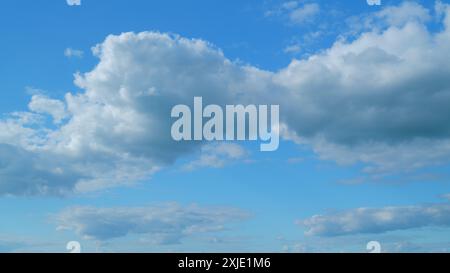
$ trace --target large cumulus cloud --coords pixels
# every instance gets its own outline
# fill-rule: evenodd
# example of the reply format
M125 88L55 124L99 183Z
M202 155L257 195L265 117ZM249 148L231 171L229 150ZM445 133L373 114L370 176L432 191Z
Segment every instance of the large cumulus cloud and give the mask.
M110 36L93 50L101 61L91 72L76 75L75 83L86 91L76 94L68 93L63 101L48 98L40 94L34 95L29 106L30 112L12 114L0 121L0 141L7 152L0 154L1 169L0 194L13 194L18 195L68 193L75 191L85 191L132 183L148 177L155 171L174 162L177 158L192 151L202 144L197 142L187 143L173 141L170 132L172 121L170 114L172 107L177 104L192 104L193 96L202 96L205 104L214 102L229 103L242 92L257 92L259 85L258 80L266 74L253 68L236 65L224 57L220 50L201 40L191 40L172 35L152 32L127 33L116 36ZM54 124L50 127L45 121L44 115L51 117ZM11 168L15 161L19 167ZM10 157L14 157L14 161L10 162Z
M296 60L275 76L276 82L288 89L289 94L283 104L287 125L306 143L311 144L317 153L323 158L345 163L364 162L376 170L390 171L420 167L448 161L450 153L449 147L450 87L449 77L450 73L450 39L449 8L445 6L446 16L440 32L431 32L426 26L426 18L429 11L417 4L404 4L395 8L386 8L378 18L388 25L382 29L376 20L371 31L365 32L352 42L339 41L331 48L306 60Z
M31 100L29 113L15 113L0 121L0 142L6 152L0 154L0 162L10 162L10 154L15 154L14 162L23 162L29 179L18 177L24 171L11 167L11 163L0 164L0 194L46 194L90 190L132 183L148 177L157 170L171 164L181 156L202 148L202 142L175 143L170 136L170 109L177 104L192 104L193 96L202 96L205 104L280 104L283 137L310 146L321 158L348 164L362 162L370 172L395 172L448 162L450 158L450 63L450 7L437 1L436 11L430 11L417 4L405 4L392 8L387 8L366 21L364 31L351 40L340 39L331 48L301 60L295 60L285 68L276 72L266 71L228 60L219 49L204 41L187 39L172 35L150 32L112 35L93 49L100 62L91 72L76 75L75 84L84 90L79 93L69 93L60 101L36 95ZM441 21L439 30L431 30L426 26L431 17ZM41 117L47 114L53 118L54 123L51 127Z

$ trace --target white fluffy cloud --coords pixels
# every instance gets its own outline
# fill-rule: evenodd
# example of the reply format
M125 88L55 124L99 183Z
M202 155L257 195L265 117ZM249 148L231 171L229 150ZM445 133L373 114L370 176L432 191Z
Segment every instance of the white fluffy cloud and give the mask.
M450 204L446 203L434 204L418 206L400 207L387 207L378 209L374 208L361 208L328 215L317 215L305 220L299 221L299 225L306 228L305 235L326 236L334 236L349 235L367 233L381 233L390 231L410 229L434 226L443 227L450 227Z
M28 115L49 114L57 122L67 116L66 121L53 129L48 128L37 119L26 123L13 117L0 121L0 141L8 151L19 150L15 157L17 162L35 159L39 164L30 163L26 169L27 175L36 179L24 179L23 170L10 169L8 153L0 153L0 173L4 176L0 183L0 194L52 194L56 192L87 191L108 187L133 183L148 177L155 171L172 163L181 156L189 153L200 147L201 143L178 143L172 140L170 133L171 122L170 111L175 104L191 104L194 96L203 96L205 103L229 102L245 89L240 86L251 86L254 77L248 75L259 73L256 69L238 66L226 59L221 52L204 41L187 39L158 33L145 32L140 34L127 33L117 36L110 36L93 50L101 61L92 72L76 76L76 84L86 91L78 94L67 94L64 101L53 100L40 95L33 96ZM53 173L56 169L58 176L43 175L42 172ZM56 190L50 185L65 186ZM258 90L256 81L254 91ZM45 161L38 160L46 157ZM72 177L67 181L66 176Z
M205 104L280 104L283 136L309 146L322 158L345 164L364 163L368 172L391 172L414 169L450 161L450 107L450 31L450 7L440 3L436 15L418 5L403 4L395 8L387 8L378 19L385 23L382 29L378 23L351 41L339 40L329 49L305 59L293 61L290 65L276 73L229 61L220 50L205 41L152 32L130 33L108 36L105 41L93 49L100 62L91 72L76 75L75 84L85 91L75 94L69 93L60 101L37 95L32 98L29 113L16 113L0 120L0 142L6 153L0 153L0 194L48 194L92 190L134 183L146 178L159 169L171 164L184 155L201 150L203 143L176 143L170 137L170 109L177 104L191 105L194 96L202 96ZM442 29L436 32L431 31L425 26L427 16L436 16L442 21ZM23 177L24 170L10 164L12 154L15 162L27 162L27 179ZM40 119L44 115L51 115L57 126L48 127Z
M104 208L84 207L75 207L67 209L56 216L57 225L59 230L71 230L87 239L91 239L100 241L104 241L122 237L133 234L138 235L145 236L155 243L162 244L177 244L184 238L204 233L222 231L228 224L246 219L248 215L240 210L229 208L206 208L193 205L185 207L175 204L166 204L164 205L145 207Z
M370 171L396 171L400 169L413 169L432 164L447 162L450 158L450 129L448 125L450 90L450 65L446 60L450 58L450 38L449 9L446 5L446 17L442 31L435 33L430 32L421 20L417 20L417 12L404 12L410 9L410 5L403 5L388 10L389 17L402 18L402 23L396 22L381 30L377 27L372 31L363 33L352 42L339 41L331 48L320 54L312 56L305 60L295 60L285 69L275 75L275 82L284 87L288 94L283 96L287 100L279 103L284 106L285 121L290 129L295 131L303 142L312 145L314 150L324 159L329 159L344 163L362 162L367 164ZM421 6L423 12L429 12Z

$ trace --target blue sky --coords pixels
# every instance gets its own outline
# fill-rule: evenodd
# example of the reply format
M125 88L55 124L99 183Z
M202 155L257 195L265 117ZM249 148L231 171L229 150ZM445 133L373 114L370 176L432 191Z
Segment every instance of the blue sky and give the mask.
M382 6L370 6L363 0L341 1L164 1L82 0L80 5L69 5L65 0L37 1L18 0L3 3L0 12L0 32L3 37L0 49L2 84L0 95L0 252L66 252L66 243L76 240L85 252L365 252L367 242L377 240L385 252L448 252L450 247L450 188L448 184L450 156L450 110L450 66L445 62L450 56L450 8L447 1L382 1ZM171 121L169 107L182 103L191 103L198 94L211 103L278 104L283 131L277 152L260 152L259 143L245 142L208 143L173 143L168 134ZM153 90L157 95L142 95L145 90Z

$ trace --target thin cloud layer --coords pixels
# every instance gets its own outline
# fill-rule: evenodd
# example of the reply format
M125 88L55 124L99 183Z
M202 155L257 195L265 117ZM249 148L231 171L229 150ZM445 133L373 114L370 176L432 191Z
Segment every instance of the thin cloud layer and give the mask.
M304 60L295 60L285 69L276 74L275 81L286 88L290 94L283 97L287 99L280 104L284 106L286 123L304 142L312 146L322 159L332 160L345 164L360 162L367 163L367 171L381 171L386 172L420 168L424 166L448 162L450 153L449 148L449 129L448 125L450 84L449 78L450 70L447 60L450 56L450 38L449 9L446 5L446 16L442 26L443 30L435 33L429 31L423 21L417 19L419 14L430 12L420 5L421 12L411 12L411 6L404 4L398 7L385 9L386 27L380 30L377 23L371 31L365 32L352 42L337 41L332 48ZM399 21L391 22L393 18L403 18Z
M317 215L305 220L299 221L298 224L306 229L305 235L324 236L336 236L360 234L373 234L382 233L390 231L402 230L436 226L439 227L450 227L450 204L446 203L434 204L418 206L400 207L389 207L377 209L375 208L362 208L326 215Z
M193 205L191 206L183 207L177 204L168 204L164 205L146 207L108 208L80 207L75 207L67 209L56 216L57 225L59 230L70 230L74 231L79 235L85 238L100 241L106 241L130 235L139 235L147 238L157 244L178 244L182 239L204 233L223 231L225 227L234 222L246 219L248 215L240 210L229 208L206 208Z

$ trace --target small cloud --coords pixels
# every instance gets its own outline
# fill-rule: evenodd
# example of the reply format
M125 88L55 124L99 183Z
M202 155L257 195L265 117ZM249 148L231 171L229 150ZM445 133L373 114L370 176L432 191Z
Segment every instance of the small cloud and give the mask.
M67 5L72 6L81 6L81 0L66 0L67 4Z
M64 55L69 58L75 57L80 58L82 58L84 54L85 53L81 50L74 49L70 48L66 48L64 52Z

